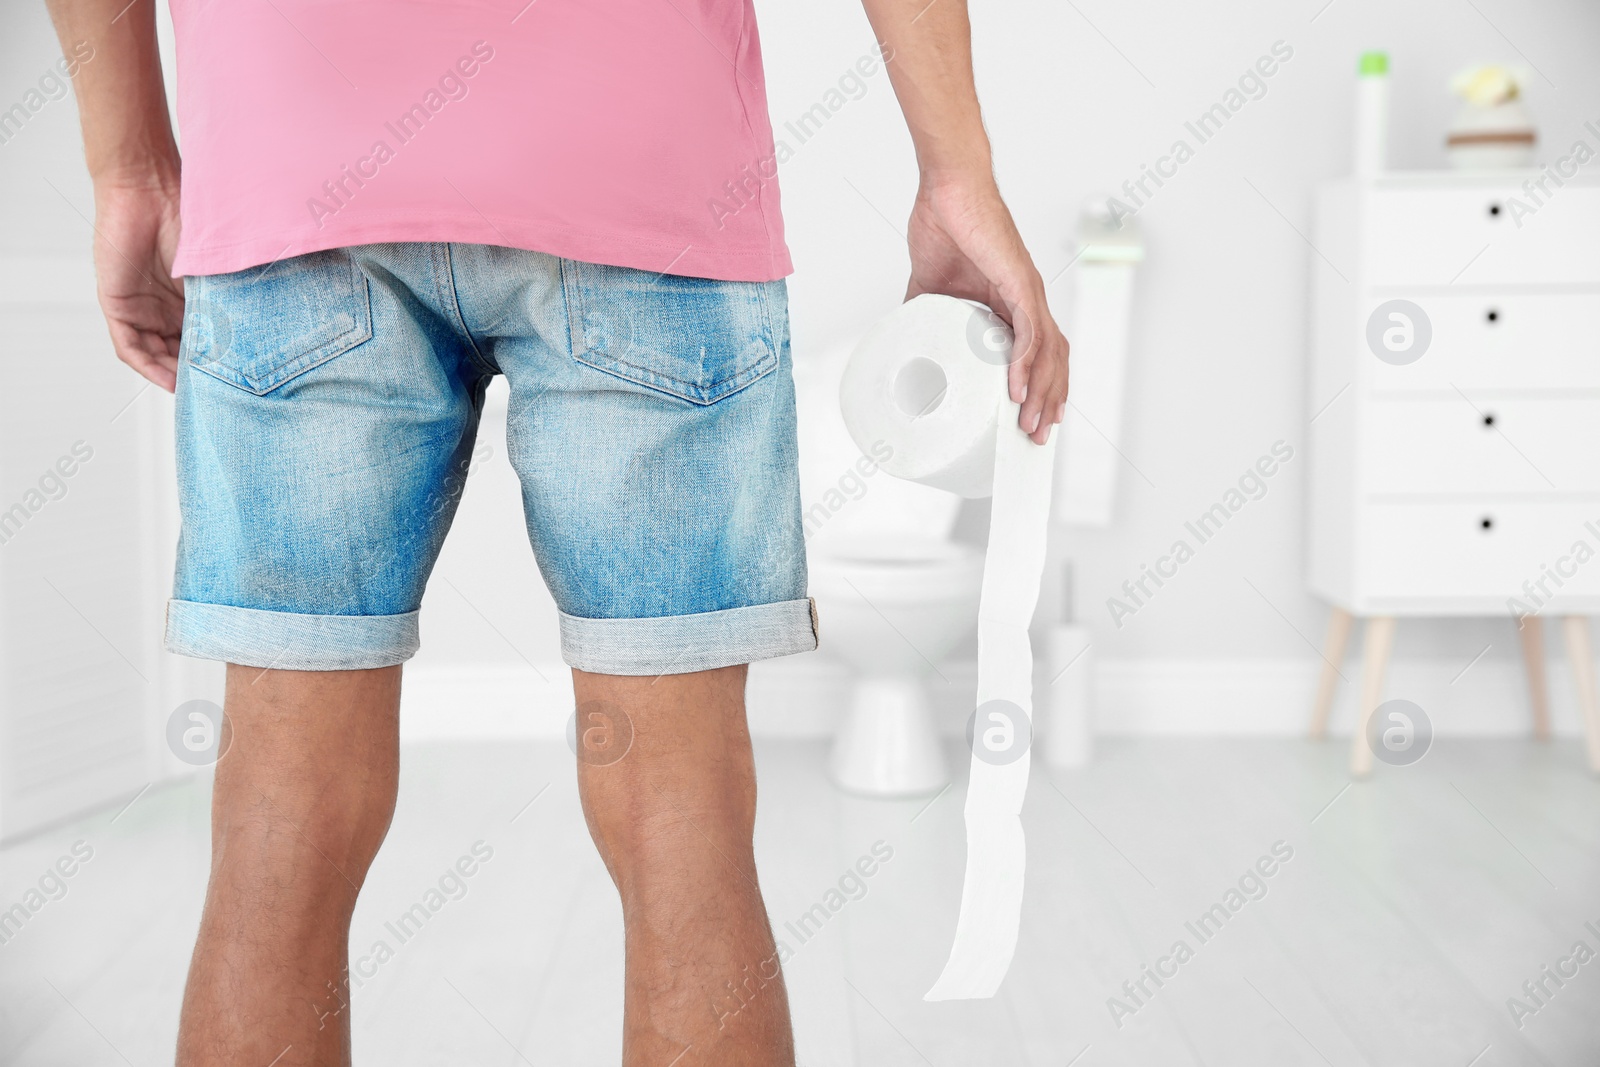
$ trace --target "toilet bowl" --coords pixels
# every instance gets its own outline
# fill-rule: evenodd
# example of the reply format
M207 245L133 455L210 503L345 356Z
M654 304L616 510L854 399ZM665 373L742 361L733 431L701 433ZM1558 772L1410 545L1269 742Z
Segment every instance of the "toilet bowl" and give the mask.
M843 662L852 672L851 689L831 751L831 773L837 785L848 792L877 796L905 796L936 792L949 781L949 772L930 711L929 686L946 684L936 672L943 658L975 631L984 557L981 549L951 540L963 501L953 493L893 477L877 466L886 456L882 441L864 451L851 439L839 411L839 385L853 342L796 362L796 384L806 416L800 423L801 477L811 594L816 599L824 654Z
M848 792L878 796L905 796L938 791L950 780L931 712L928 690L930 679L939 685L938 663L975 629L984 557L976 547L926 535L887 531L834 538L816 547L811 560L811 587L824 622L827 647L855 670L856 679L831 752L831 773L836 784Z

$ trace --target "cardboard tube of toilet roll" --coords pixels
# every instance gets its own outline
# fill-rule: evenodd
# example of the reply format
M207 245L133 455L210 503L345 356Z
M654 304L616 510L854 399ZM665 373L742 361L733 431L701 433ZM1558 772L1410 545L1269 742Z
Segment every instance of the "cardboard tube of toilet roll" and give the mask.
M952 297L924 295L907 302L871 329L852 355L841 385L841 405L850 434L864 451L880 440L892 448L892 457L881 465L888 473L974 497L994 495L979 611L979 677L970 782L964 813L968 853L955 937L946 966L925 1000L992 997L1008 969L1016 947L1025 867L1025 841L1019 817L1028 780L1032 703L1032 654L1027 630L1037 601L1048 526L1054 445L1035 446L1017 426L1018 407L1007 397L1006 376L1011 340L990 312Z

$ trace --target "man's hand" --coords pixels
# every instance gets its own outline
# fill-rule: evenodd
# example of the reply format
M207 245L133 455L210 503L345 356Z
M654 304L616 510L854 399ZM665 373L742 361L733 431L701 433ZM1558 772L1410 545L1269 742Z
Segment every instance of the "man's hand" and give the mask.
M936 293L983 302L1008 322L1014 333L1013 357L1009 369L1009 388L1012 401L1021 404L1019 426L1041 445L1048 440L1051 426L1063 418L1067 393L1069 344L1049 313L1042 280L993 181L986 178L931 179L925 176L913 209L908 232L912 269L906 299L925 293Z
M1020 404L1019 426L1039 444L1047 442L1051 426L1063 418L1068 385L1068 344L1049 312L1042 280L994 183L988 137L983 126L973 76L967 0L863 0L916 150L922 180L907 232L913 268L907 297L936 293L984 302L1013 328L1015 340L1009 383L1011 399Z
M113 0L47 0L64 53L85 58L73 78L89 172L95 186L95 260L99 298L117 356L144 377L169 391L174 390L184 303L182 284L169 276L179 236L179 156L170 125L155 28L155 4Z
M150 381L171 392L175 389L180 337L184 314L184 293L181 281L172 278L170 271L179 235L179 211L177 189L154 181L129 184L96 183L96 230L94 248L98 295L117 357Z

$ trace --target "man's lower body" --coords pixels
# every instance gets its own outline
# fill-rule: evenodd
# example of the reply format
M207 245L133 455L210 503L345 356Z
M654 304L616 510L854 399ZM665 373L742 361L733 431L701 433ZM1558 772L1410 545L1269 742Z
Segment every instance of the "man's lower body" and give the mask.
M754 774L743 704L745 663L816 647L816 620L808 599L796 469L794 403L783 284L709 281L556 259L537 253L474 245L386 244L313 254L236 274L189 279L177 407L182 541L167 634L172 651L228 662L226 750L216 770L211 881L185 999L178 1063L345 1064L350 1051L347 970L348 927L359 888L389 826L398 784L400 664L417 650L421 594L461 495L488 380L502 372L509 382L508 454L521 479L529 538L560 612L563 657L575 668L580 792L589 829L621 896L626 927L625 1064L792 1064L787 1004L753 864Z

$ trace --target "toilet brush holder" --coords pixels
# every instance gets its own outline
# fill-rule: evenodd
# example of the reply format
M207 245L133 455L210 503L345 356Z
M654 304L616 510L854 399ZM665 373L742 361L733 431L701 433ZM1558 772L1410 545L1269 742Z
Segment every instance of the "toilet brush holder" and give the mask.
M1074 768L1086 766L1093 755L1093 654L1090 648L1091 632L1087 626L1060 623L1044 630L1046 674L1042 702L1047 710L1044 737L1046 763L1055 767Z

